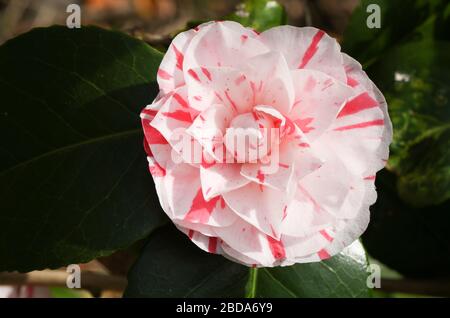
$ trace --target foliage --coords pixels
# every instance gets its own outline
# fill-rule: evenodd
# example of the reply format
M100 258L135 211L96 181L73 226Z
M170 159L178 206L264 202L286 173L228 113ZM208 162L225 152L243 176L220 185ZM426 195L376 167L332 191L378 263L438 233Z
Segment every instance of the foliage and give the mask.
M270 28L281 25L286 24L287 16L284 7L274 0L246 0L238 5L235 12L224 18L228 20L236 21L245 26L251 27L257 31L261 32Z
M142 42L122 34L91 27L71 30L63 26L37 29L10 41L0 47L0 95L2 99L0 110L0 192L1 200L0 223L0 270L11 270L27 271L89 261L96 257L109 254L144 237L166 220L161 212L153 184L147 174L147 166L142 144L143 137L138 114L141 108L150 102L157 92L156 73L162 55Z
M248 268L199 250L171 225L167 225L147 169L138 112L157 95L156 73L163 55L143 42L122 34L93 27L71 30L60 26L32 30L0 46L0 140L0 198L0 270L28 271L88 261L126 247L146 237L147 243L129 274L128 297L244 296L249 297L367 297L371 295L366 285L367 273L365 252L358 242L341 254L327 261L269 269ZM425 276L448 275L450 243L448 238L450 159L449 155L450 51L449 35L444 30L450 26L450 6L444 0L416 0L410 1L364 0L353 16L344 38L343 49L362 63L371 77L386 95L394 127L394 136L388 168L378 176L379 199L373 209L373 219L363 241L370 254L391 267L409 276ZM285 10L275 1L247 0L229 18L260 31L286 22ZM368 3L379 3L382 9L382 28L373 30L364 27L367 16L365 9Z
M450 178L450 92L448 85L450 78L450 38L448 32L450 25L450 3L441 0L427 1L416 0L404 1L364 0L353 16L344 38L343 48L351 55L357 57L373 80L386 96L394 129L394 136L387 171L378 175L379 200L373 208L372 221L364 237L364 244L372 255L393 268L408 276L436 276L449 275L450 259L446 256L450 250L450 242L447 238L449 220ZM379 4L381 9L382 29L361 28L367 16L365 9L369 3Z

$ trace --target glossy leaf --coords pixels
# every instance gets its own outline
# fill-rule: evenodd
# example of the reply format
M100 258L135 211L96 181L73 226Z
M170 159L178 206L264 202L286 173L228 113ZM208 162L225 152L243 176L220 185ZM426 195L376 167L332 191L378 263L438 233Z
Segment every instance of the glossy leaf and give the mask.
M129 284L125 293L125 297L279 297L366 297L371 296L365 282L367 278L365 253L358 241L343 253L323 262L307 264L299 264L288 267L266 268L249 268L227 260L221 256L209 254L199 249L183 234L178 231L172 226L168 226L157 231L150 238L140 257L131 270L128 277Z
M237 8L234 13L224 19L238 22L245 26L250 27L260 32L276 26L286 24L287 16L284 7L275 0L246 0L237 6Z
M448 235L450 231L450 200L438 205L419 208L411 207L398 197L396 189L397 176L383 169L377 176L376 184L378 191L378 199L376 203L371 209L371 221L367 230L363 236L364 246L369 254L378 260L404 275L409 277L432 278L438 278L450 275L450 239Z
M0 269L26 271L86 261L127 246L147 235L164 221L148 170L142 143L143 138L139 116L140 109L153 100L157 93L156 72L163 55L142 42L122 34L93 27L72 30L65 27L53 27L33 30L0 46Z
M367 70L384 93L388 102L390 115L394 126L394 137L387 169L395 172L399 176L398 191L405 202L417 207L440 204L450 198L450 149L449 145L450 125L450 90L448 86L450 79L450 43L425 41L421 42L413 42L399 46L394 49L381 60Z
M356 58L364 65L368 65L379 59L388 50L398 44L408 40L412 37L412 32L426 21L432 14L441 10L446 3L441 0L417 0L403 1L381 0L362 0L359 6L352 15L348 26L344 34L343 49L345 52ZM368 28L367 23L374 11L370 11L369 5L377 5L380 10L380 28Z

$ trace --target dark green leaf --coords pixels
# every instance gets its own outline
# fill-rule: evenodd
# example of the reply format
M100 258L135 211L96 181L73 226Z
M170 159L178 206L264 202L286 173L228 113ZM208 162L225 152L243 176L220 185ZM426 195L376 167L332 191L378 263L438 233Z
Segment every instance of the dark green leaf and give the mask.
M318 263L305 264L267 269L250 269L227 260L221 256L213 255L203 252L172 226L168 226L157 231L151 236L141 256L131 270L128 277L129 284L125 293L126 297L244 297L311 297L366 297L370 295L366 285L367 274L365 253L358 241L343 253L329 260Z
M196 246L183 234L170 225L156 231L150 238L140 257L129 272L128 279L129 284L125 292L125 297L243 297L248 273L247 268L227 260L221 256L206 253Z
M418 207L439 204L450 198L450 149L449 145L450 123L450 90L448 84L450 80L450 42L413 42L396 47L381 60L368 69L370 75L384 93L388 102L390 115L394 126L394 135L388 167L392 171L399 175L398 190L401 197L410 204Z
M439 205L422 208L413 208L402 201L398 196L396 190L397 177L388 171L384 170L377 175L376 185L378 190L378 199L376 203L371 209L371 221L367 230L363 236L364 245L370 255L392 268L406 276L428 278L446 276L450 275L450 229L450 200Z
M260 32L276 26L286 24L286 13L284 7L274 0L246 0L237 6L236 11L224 19L238 22L245 26L250 27Z
M82 262L110 253L144 237L165 220L160 210L142 148L142 136L138 111L153 100L157 92L156 73L162 55L144 43L122 34L91 27L71 30L63 26L37 29L10 41L0 47L0 145L0 270L14 270L25 271Z
M381 0L362 0L359 6L352 15L350 22L344 34L343 49L345 52L358 59L363 65L367 65L380 58L386 51L399 43L404 41L412 37L412 32L421 25L434 14L440 11L446 3L442 0L415 0L403 1ZM367 7L371 4L375 4L379 6L381 11L381 27L370 29L367 25L367 19L372 12L367 12Z

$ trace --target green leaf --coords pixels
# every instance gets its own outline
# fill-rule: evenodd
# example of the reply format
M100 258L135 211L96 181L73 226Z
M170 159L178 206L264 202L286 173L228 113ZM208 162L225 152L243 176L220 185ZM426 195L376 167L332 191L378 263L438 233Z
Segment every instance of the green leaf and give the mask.
M365 253L358 241L343 253L323 262L306 264L298 264L290 267L266 268L250 268L228 261L224 257L204 252L190 242L188 238L172 226L167 226L152 234L140 257L129 273L128 280L129 284L125 293L125 297L279 297L369 297L370 293L366 285L367 273Z
M420 207L428 205L436 205L444 202L450 198L450 122L445 125L439 126L435 129L431 129L423 134L406 149L401 162L402 171L399 176L397 185L399 196L405 201L413 206Z
M432 15L440 11L446 3L442 0L417 0L403 1L381 0L362 0L359 6L353 13L348 26L344 34L344 40L342 44L344 51L360 61L364 65L369 65L381 57L384 53L397 44L405 41L412 37L412 31L423 24ZM379 5L381 18L381 27L370 29L367 25L367 20L372 12L367 12L367 7L372 4Z
M224 19L238 22L245 26L250 27L260 32L276 26L286 24L287 16L284 7L275 0L246 0L239 4L235 12Z
M450 125L450 90L448 86L450 79L450 43L437 41L410 42L396 47L381 60L367 70L371 77L383 92L388 102L390 115L394 128L394 134L388 168L399 176L398 189L400 196L408 203L413 206L420 207L439 204L450 198L450 149L449 145Z
M155 98L157 91L156 72L163 55L144 43L123 34L92 27L71 30L65 27L52 27L33 30L0 46L0 182L0 270L12 270L27 271L88 261L93 258L109 254L146 236L164 221L148 170L142 144L143 136L140 125L139 110Z
M396 189L397 177L385 169L377 175L376 184L378 191L378 200L371 208L371 221L363 237L364 246L369 254L386 265L406 276L422 278L444 277L450 275L450 228L450 200L439 205L420 208L412 207L399 198Z

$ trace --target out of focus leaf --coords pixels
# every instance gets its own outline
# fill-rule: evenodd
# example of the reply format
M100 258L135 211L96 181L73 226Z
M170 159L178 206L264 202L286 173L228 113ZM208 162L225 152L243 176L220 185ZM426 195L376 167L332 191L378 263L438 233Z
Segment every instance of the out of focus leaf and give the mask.
M383 54L396 45L409 39L413 31L420 26L436 12L441 12L447 2L443 0L415 0L403 1L381 0L362 0L359 7L353 13L344 35L343 50L360 61L364 65L369 64L380 58ZM367 25L367 19L371 13L367 11L368 6L372 4L378 5L381 11L381 28L376 28L370 29Z
M235 12L224 19L238 22L245 26L250 27L260 32L276 26L286 24L287 15L283 6L274 0L246 0L238 5Z
M394 136L388 165L388 169L395 172L399 177L398 192L405 202L417 207L440 204L450 198L450 149L449 145L450 125L450 89L448 85L450 81L450 42L434 42L424 41L409 43L396 47L381 60L368 69L371 76L386 96L389 106L389 111L394 127Z
M307 264L299 264L287 267L251 269L227 260L223 256L209 254L201 250L196 246L184 235L172 226L167 226L152 234L140 257L129 273L128 280L129 284L125 293L125 297L279 297L366 297L370 296L366 283L367 275L367 261L361 244L357 242L342 253L327 261Z
M33 30L0 46L0 269L26 271L89 261L99 256L107 255L144 237L165 221L148 170L148 166L142 144L143 136L139 116L140 109L153 100L157 93L156 72L163 55L140 41L123 34L92 27L73 29L60 26Z
M377 175L376 185L378 190L378 200L371 208L371 221L368 228L363 236L363 244L369 254L386 265L404 275L410 277L427 278L449 276L450 272L450 224L450 200L439 205L420 208L413 208L398 197L396 189L397 177L392 173L384 170Z

